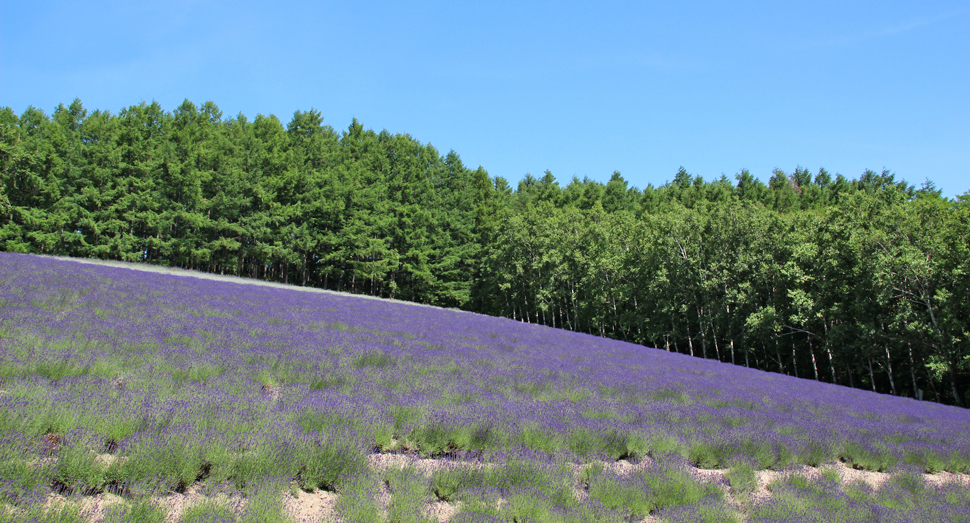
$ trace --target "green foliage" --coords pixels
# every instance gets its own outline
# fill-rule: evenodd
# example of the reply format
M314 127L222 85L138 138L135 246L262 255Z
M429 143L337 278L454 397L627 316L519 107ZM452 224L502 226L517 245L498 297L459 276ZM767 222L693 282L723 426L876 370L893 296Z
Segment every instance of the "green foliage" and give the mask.
M722 468L729 465L734 457L742 456L751 459L757 468L762 469L770 468L779 469L792 464L796 459L784 445L752 440L730 441L722 441L718 438L699 438L689 443L687 454L689 461L698 468Z
M584 428L570 429L566 436L566 447L573 453L582 458L586 458L603 447L602 443L601 436L590 429Z
M372 523L380 520L381 508L377 501L380 490L378 482L379 478L365 474L360 474L349 479L342 490L335 507L342 520L351 523Z
M228 481L237 489L255 488L262 488L261 492L268 490L263 484L266 478L271 478L283 475L296 476L302 465L294 454L287 452L282 446L274 446L264 442L259 442L242 452L227 449L222 453L212 453L211 458L213 463L207 480L215 484Z
M321 441L317 441L310 439L304 440L297 454L296 462L302 464L298 479L301 488L306 490L319 489L334 491L339 490L345 483L365 469L367 465L366 458L362 449L351 442L341 440L337 438L328 438Z
M86 516L76 504L66 503L62 503L49 508L42 505L37 505L18 510L15 513L3 514L5 521L11 523L84 523L86 520Z
M338 390L347 388L352 382L352 378L343 373L335 372L326 372L313 376L310 380L309 386L310 390L338 389Z
M108 467L105 473L107 480L122 480L134 483L157 482L160 488L178 491L184 489L206 474L212 464L205 459L205 449L197 444L186 445L186 441L163 438L147 439L140 440L129 452L126 459L113 461Z
M621 509L631 516L640 518L655 511L697 504L703 500L719 500L722 496L721 490L715 485L704 483L693 477L683 468L671 464L659 463L651 467L625 476L599 469L591 469L589 473L589 495L598 500L606 507L614 509Z
M870 471L883 472L891 469L897 464L897 459L888 447L876 441L872 446L865 446L853 443L845 443L839 457L843 462L852 467Z
M407 435L405 439L416 444L419 451L425 456L438 456L456 450L481 450L490 446L495 440L496 433L487 425L482 424L478 425L452 424L432 417L424 420L413 427Z
M776 518L805 518L811 521L855 521L894 520L942 521L960 517L954 509L960 510L967 505L966 487L955 484L932 487L928 486L922 474L909 470L900 470L893 475L877 489L861 481L842 486L837 473L808 476L793 473L770 484L771 500L754 505L751 516L760 520L770 520Z
M17 505L23 500L17 498L14 493L23 492L32 492L49 484L53 479L57 465L51 459L39 460L25 449L29 448L28 441L12 439L0 446L0 483L7 485L0 497L0 503L11 503ZM11 432L7 434L15 434Z
M384 481L391 494L391 498L387 507L388 521L403 523L430 523L434 520L424 514L425 504L429 501L431 492L428 480L420 473L411 468L396 469L391 467L384 475Z
M534 423L524 423L521 428L518 437L526 447L549 454L553 454L565 446L564 435L558 433L554 431L546 430Z
M549 170L539 177L528 174L513 189L507 180L465 166L455 151L444 154L408 135L368 130L355 118L343 132L326 125L319 110L296 111L286 126L275 116L225 118L216 104L185 101L169 113L155 102L128 106L117 113L89 111L77 99L49 115L31 106L18 116L9 108L0 109L0 250L145 262L455 307L619 339L748 366L894 394L964 405L970 361L967 297L970 287L970 205L967 198L947 200L929 183L919 190L887 171L865 171L856 180L821 170L771 171L767 185L748 172L708 181L681 168L661 187L632 188L618 171L605 182L574 178L562 188ZM86 363L47 357L36 360L37 372L55 381L92 372ZM178 381L205 384L220 374L218 368L173 369ZM68 315L80 296L53 296L41 306ZM359 368L384 368L396 362L375 352L354 362ZM656 392L656 401L693 402L674 388ZM255 377L268 386L291 379L275 369ZM310 385L319 389L346 387L323 376ZM22 372L3 364L0 379ZM182 340L200 352L205 344ZM336 322L327 329L349 329Z
M94 442L85 436L72 434L65 437L66 443L56 451L57 455L56 467L54 471L54 482L80 492L96 491L102 488L106 482L108 465L101 461L97 457L91 450Z
M356 368L374 367L380 369L394 366L397 362L395 357L379 351L371 351L358 356L353 363Z
M482 468L448 467L435 472L431 479L431 490L436 497L444 501L462 501L474 499L479 491L492 489L503 494L524 490L540 494L561 508L577 504L571 493L572 484L570 472L567 467L516 460L511 460L505 463Z
M752 463L748 461L738 461L724 474L728 481L733 492L743 495L752 493L757 489L758 485L757 471Z
M126 502L108 505L104 510L105 519L105 523L163 523L166 518L166 512L160 505L150 498L144 497L128 503Z
M184 523L207 523L215 521L226 522L239 522L241 518L238 517L238 509L226 503L212 500L207 500L189 507L182 513L181 520Z

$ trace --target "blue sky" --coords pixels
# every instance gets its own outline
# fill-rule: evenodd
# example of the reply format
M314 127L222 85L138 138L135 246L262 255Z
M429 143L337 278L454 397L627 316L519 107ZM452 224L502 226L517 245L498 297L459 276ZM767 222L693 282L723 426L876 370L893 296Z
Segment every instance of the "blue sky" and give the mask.
M0 2L0 104L21 112L30 104L48 112L79 97L88 109L118 110L151 99L171 111L184 99L217 102L225 116L275 114L286 124L295 110L318 109L333 128L344 130L355 116L368 128L408 134L445 152L453 148L470 168L480 165L512 182L550 170L564 186L573 175L606 181L615 169L637 187L664 184L682 167L709 180L747 169L765 181L776 166L789 172L798 166L856 177L866 169L888 169L917 186L928 177L949 197L970 191L970 4L965 1L661 2L436 2L248 2L172 0L165 2Z

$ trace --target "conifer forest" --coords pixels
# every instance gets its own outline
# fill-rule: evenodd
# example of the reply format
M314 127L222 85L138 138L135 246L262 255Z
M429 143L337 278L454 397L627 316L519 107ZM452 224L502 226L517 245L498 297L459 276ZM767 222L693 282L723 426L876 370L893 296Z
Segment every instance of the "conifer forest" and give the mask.
M775 169L766 185L747 170L708 181L681 168L662 186L633 187L616 171L606 184L586 178L560 184L550 171L513 182L464 165L455 150L445 154L409 135L370 131L355 119L342 131L325 124L320 111L297 111L286 125L275 116L225 117L214 102L185 102L170 112L152 101L113 112L87 109L77 100L48 114L32 106L19 115L10 108L0 109L0 251L142 262L449 307L622 340L683 354L857 388L962 406L970 403L970 193L949 200L929 180L916 187L886 170L849 176L821 171Z

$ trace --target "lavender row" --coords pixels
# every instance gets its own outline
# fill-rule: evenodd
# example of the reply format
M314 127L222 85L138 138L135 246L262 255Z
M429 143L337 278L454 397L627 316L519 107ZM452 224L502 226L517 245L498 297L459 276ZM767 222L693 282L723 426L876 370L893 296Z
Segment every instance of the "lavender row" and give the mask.
M88 265L31 256L2 254L0 260L0 364L3 433L33 441L47 433L93 441L121 457L134 457L151 445L167 449L171 441L217 442L239 454L299 442L337 441L358 453L389 451L482 460L507 451L537 452L574 461L678 455L703 468L725 467L738 456L753 460L759 469L844 461L863 469L890 470L905 465L927 470L970 471L970 417L965 410L734 367L616 341L468 313L337 295L233 284ZM201 455L194 462L210 464L230 459Z

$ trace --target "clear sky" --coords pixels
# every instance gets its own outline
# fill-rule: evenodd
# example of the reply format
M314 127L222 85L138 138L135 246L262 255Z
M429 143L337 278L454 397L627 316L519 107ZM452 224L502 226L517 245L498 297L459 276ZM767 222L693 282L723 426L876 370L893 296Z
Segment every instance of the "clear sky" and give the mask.
M504 2L383 2L362 0L277 2L167 0L163 2L0 1L0 104L21 113L29 104L49 112L80 97L86 108L117 111L141 101L156 100L168 111L184 100L216 102L226 116L274 114L287 124L295 110L317 109L336 130L345 130L354 116L367 128L407 134L444 152L455 149L468 167L481 167L516 184L527 172L539 176L548 168L564 186L574 176L606 181L615 169L638 188L671 180L680 165L708 180L747 169L765 181L776 166L790 172L797 166L857 177L866 169L888 170L918 186L928 177L949 197L970 191L970 2L961 1L663 2Z

